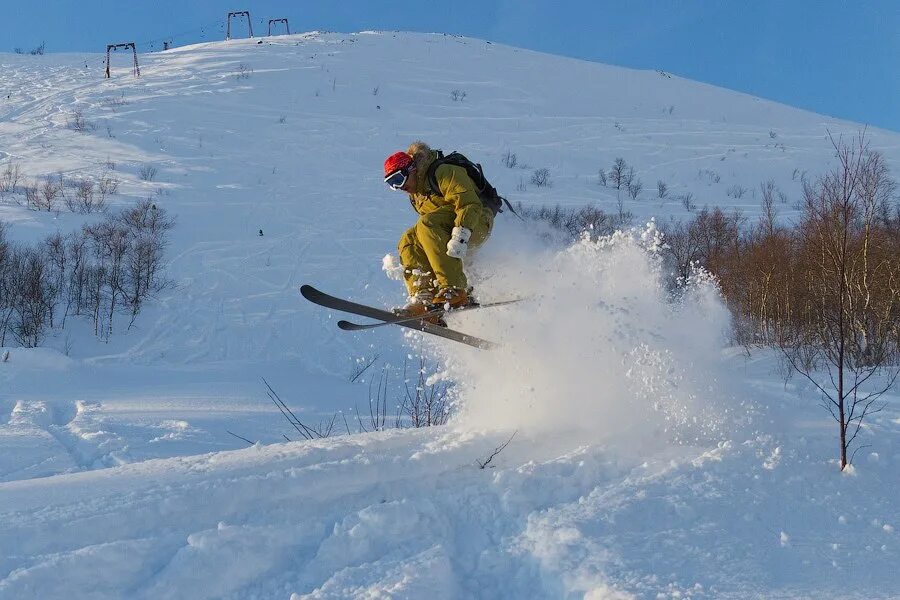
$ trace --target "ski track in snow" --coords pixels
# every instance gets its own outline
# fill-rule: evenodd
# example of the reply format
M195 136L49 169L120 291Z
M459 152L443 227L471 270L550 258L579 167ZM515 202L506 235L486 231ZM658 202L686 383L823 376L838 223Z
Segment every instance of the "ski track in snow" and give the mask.
M676 196L691 192L698 207L720 205L758 216L758 183L772 178L790 199L778 207L779 219L795 219L800 173L815 177L832 158L826 130L852 136L860 126L673 77L560 58L452 36L413 34L310 34L195 45L141 57L142 77L134 80L121 62L110 80L100 78L100 55L0 56L0 168L18 163L28 180L58 174L96 177L112 162L122 186L112 208L149 196L176 216L166 271L176 284L145 309L133 327L102 344L78 321L37 350L11 349L0 379L0 598L622 598L900 598L897 491L900 487L900 419L896 394L870 419L854 474L836 476L834 428L807 384L781 381L771 353L726 359L744 395L721 405L738 422L752 411L752 423L685 445L640 438L628 452L622 438L584 440L583 432L523 430L484 471L475 466L512 433L453 426L275 445L293 432L264 393L263 376L308 423L364 407L374 372L348 384L354 359L375 356L397 368L409 354L433 348L390 328L350 336L334 327L336 315L305 304L296 292L301 283L374 305L400 302L403 294L381 273L381 258L414 220L405 199L384 189L379 168L384 156L418 138L480 160L494 184L515 203L619 208L619 193L598 183L597 170L625 157L645 184L639 200L621 199L637 222L690 216ZM92 221L92 216L32 212L8 197L0 202L0 217L14 240L27 242ZM601 331L638 341L651 323L635 321L646 313L612 303ZM882 151L895 176L900 170L900 136L870 128L872 146ZM462 325L500 334L510 313L457 317ZM493 249L521 238L514 217L500 216ZM542 361L532 355L509 378L524 389ZM538 189L529 182L534 168L551 171L552 186ZM500 298L510 291L489 274L481 287ZM77 109L93 127L80 134L67 126ZM596 416L572 408L561 417L592 425ZM137 172L146 164L159 168L154 181L141 181ZM656 198L657 179L670 184L669 197ZM517 168L502 167L505 152L517 153ZM264 443L249 448L227 431ZM735 184L747 189L740 200L726 193ZM691 381L656 382L683 390ZM450 99L453 89L467 91L463 102ZM473 353L454 365L472 365Z

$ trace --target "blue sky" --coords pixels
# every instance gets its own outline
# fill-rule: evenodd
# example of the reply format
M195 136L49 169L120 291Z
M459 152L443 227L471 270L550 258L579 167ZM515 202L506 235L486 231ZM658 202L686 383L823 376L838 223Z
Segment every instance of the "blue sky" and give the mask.
M225 15L229 10L250 10L256 33L264 33L269 18L288 17L293 32L310 30L353 31L377 29L456 33L547 52L629 67L662 69L682 76L834 116L900 132L900 0L596 0L560 0L552 2L509 0L390 1L370 0L154 0L0 0L4 22L0 51L28 50L46 40L48 51L104 51L106 42L137 41L143 51L160 48L163 39L170 38L176 45L223 38Z

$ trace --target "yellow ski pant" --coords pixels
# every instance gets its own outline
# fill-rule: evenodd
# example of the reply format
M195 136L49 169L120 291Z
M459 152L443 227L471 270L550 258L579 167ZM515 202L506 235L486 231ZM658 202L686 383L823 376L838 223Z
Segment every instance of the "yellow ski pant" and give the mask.
M404 268L405 281L410 296L415 296L418 291L430 291L435 292L446 287L467 288L468 284L461 259L453 258L447 255L447 244L450 240L456 217L455 211L449 207L445 210L439 210L420 216L415 225L404 232L398 244L399 257ZM494 215L490 210L485 208L468 242L470 252L482 244L489 236L493 225Z

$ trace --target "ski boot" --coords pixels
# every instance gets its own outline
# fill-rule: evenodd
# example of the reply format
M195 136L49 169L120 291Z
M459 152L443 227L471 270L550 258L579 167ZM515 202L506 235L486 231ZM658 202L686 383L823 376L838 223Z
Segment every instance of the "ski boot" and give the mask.
M393 309L392 312L398 316L407 317L422 317L422 321L443 326L447 326L441 316L440 307L434 304L434 293L430 290L426 291L419 291L415 295L410 297L410 301L402 307Z
M435 296L433 301L436 306L441 307L447 312L466 307L473 306L477 304L470 294L471 288L468 289L452 287L447 287L441 289Z

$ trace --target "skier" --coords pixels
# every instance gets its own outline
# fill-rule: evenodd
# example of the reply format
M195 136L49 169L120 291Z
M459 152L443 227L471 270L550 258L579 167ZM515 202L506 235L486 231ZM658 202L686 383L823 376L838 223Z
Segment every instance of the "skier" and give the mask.
M442 307L454 309L468 305L472 301L463 262L467 254L484 243L491 233L495 212L482 203L475 184L464 167L442 162L440 153L421 141L412 143L406 152L397 152L388 157L384 164L385 182L393 189L407 192L412 206L419 215L416 224L404 232L398 243L399 254L409 298L407 304L394 312L402 316L418 316ZM436 323L442 322L438 314L426 319Z

